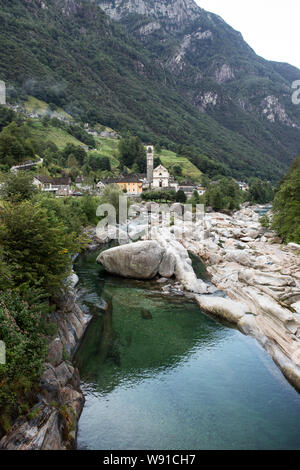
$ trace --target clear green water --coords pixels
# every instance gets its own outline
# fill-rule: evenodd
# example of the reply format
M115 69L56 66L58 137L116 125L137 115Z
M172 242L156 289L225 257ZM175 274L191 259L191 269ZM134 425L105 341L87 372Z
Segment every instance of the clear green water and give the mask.
M224 449L300 449L300 398L297 392L289 385L271 360L254 340L205 316L195 304L183 298L162 297L154 291L158 284L122 280L105 275L100 267L95 264L96 253L80 257L75 268L81 280L79 296L82 306L95 314L75 359L80 371L86 402L79 424L78 444L81 449L147 449L169 450ZM111 308L103 314L103 297L111 300Z

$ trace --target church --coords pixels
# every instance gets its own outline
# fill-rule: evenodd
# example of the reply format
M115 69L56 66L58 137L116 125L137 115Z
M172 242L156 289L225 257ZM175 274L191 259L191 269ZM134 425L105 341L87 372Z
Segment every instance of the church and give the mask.
M154 148L151 144L146 147L147 155L147 184L153 189L173 189L178 190L178 183L174 179L174 177L170 175L169 171L162 165L157 166L154 170Z
M164 188L169 187L170 176L169 172L166 168L161 165L158 166L158 167L153 170L153 175L152 188Z

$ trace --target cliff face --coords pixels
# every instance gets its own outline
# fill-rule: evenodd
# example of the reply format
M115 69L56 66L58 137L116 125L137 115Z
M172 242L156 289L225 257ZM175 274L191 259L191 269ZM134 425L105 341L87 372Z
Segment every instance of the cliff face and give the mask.
M247 138L251 138L250 133L242 123L247 119L252 118L252 126L256 126L256 139L268 140L267 133L276 134L281 133L292 135L299 143L300 133L300 108L293 105L291 99L291 87L292 81L300 78L300 71L292 66L270 62L258 56L244 40L241 34L233 29L218 16L202 9L192 0L118 0L114 1L98 0L99 5L111 18L119 22L145 46L170 71L182 94L200 111L207 113L228 129L236 131L238 120L240 123L239 132ZM288 139L283 143L289 146Z
M125 16L132 13L154 18L159 20L162 19L167 19L175 24L179 25L185 22L190 22L198 16L200 10L193 0L155 0L151 1L143 0L117 0L114 2L105 0L100 2L101 7L109 16L115 20L120 20Z

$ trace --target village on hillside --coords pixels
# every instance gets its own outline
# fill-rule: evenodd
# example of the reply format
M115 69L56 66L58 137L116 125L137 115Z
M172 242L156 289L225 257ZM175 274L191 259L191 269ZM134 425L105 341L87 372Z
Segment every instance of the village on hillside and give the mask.
M182 190L188 200L196 190L200 197L205 194L206 188L199 183L188 181L179 183L162 164L154 168L154 145L146 145L147 157L147 174L128 174L113 178L114 177L99 180L95 185L90 184L83 177L79 176L75 179L75 184L72 183L71 177L67 176L54 178L49 176L39 175L34 177L34 184L42 191L54 194L58 196L80 196L85 192L92 194L96 193L101 194L106 186L116 184L120 190L132 197L139 197L145 191L151 190L168 191L173 190L177 192ZM248 184L243 182L238 182L239 188L245 192L248 188Z

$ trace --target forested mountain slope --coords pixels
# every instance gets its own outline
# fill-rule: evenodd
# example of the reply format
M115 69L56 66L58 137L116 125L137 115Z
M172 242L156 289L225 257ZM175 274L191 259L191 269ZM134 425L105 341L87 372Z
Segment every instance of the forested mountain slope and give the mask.
M192 0L162 1L136 1L136 9L132 1L99 3L114 19L109 18L96 3L89 0L0 0L0 79L7 81L9 102L19 101L31 95L57 106L85 122L98 122L116 129L124 135L128 130L144 139L178 151L178 145L193 146L201 157L199 166L211 166L217 172L229 173L237 177L257 176L276 180L300 149L300 108L291 104L291 79L300 78L300 72L289 65L268 62L256 56L239 35L218 17L201 10ZM143 10L137 15L141 4Z

